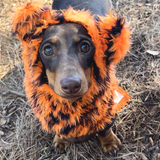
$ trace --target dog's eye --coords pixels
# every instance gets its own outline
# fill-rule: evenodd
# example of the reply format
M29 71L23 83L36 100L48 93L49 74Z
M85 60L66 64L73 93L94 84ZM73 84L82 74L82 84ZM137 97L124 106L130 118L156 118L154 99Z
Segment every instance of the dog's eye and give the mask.
M85 53L89 52L90 48L90 46L87 42L83 42L80 48L80 51L84 53Z
M49 45L44 48L44 52L47 56L48 54L48 56L53 54L52 47Z

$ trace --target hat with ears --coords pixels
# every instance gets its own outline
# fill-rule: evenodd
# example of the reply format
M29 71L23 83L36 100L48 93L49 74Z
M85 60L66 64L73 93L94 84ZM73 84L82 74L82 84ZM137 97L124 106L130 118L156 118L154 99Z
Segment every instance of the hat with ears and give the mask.
M124 19L116 16L112 11L104 17L100 16L97 18L91 15L90 11L80 10L75 10L71 7L63 11L52 10L36 2L28 2L23 6L19 6L16 10L13 16L13 30L19 39L20 39L23 50L22 56L24 63L25 76L24 80L24 84L27 96L28 99L36 116L42 124L42 128L49 132L53 132L57 134L62 138L79 137L88 134L92 134L104 129L107 124L111 123L111 119L124 107L129 100L130 97L127 92L118 86L114 68L117 63L122 60L129 49L130 43L129 36L130 38L130 30L126 25ZM38 51L43 38L44 32L47 28L53 25L66 23L71 22L81 24L88 32L95 47L95 51L91 68L91 85L86 93L79 99L74 102L71 102L57 95L49 86L44 67L40 59Z

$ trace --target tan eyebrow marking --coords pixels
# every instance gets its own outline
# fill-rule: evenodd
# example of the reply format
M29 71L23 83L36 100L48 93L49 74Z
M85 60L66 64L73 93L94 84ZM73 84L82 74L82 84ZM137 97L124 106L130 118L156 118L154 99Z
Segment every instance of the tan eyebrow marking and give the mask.
M51 41L53 42L51 43L56 43L57 39L56 35L55 37L53 37Z
M80 40L81 39L77 36L75 36L74 39L75 42L79 42Z

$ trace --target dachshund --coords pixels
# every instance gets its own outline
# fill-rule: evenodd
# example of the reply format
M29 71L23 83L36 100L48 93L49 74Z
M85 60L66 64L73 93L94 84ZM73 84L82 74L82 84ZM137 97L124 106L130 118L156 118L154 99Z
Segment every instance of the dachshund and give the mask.
M25 5L17 10L13 17L13 29L17 36L21 40L23 49L23 57L25 73L24 84L28 99L36 116L42 124L42 128L49 132L55 133L54 142L56 152L61 153L65 153L65 146L71 143L81 143L88 140L94 135L98 135L103 151L112 154L117 154L122 143L113 132L112 129L117 114L129 100L130 96L118 86L114 71L115 66L125 55L129 49L130 43L129 39L130 35L130 30L126 26L124 19L116 16L110 10L112 6L110 0L92 0L87 1L83 0L54 0L52 6L52 10L37 3L33 3L29 2Z

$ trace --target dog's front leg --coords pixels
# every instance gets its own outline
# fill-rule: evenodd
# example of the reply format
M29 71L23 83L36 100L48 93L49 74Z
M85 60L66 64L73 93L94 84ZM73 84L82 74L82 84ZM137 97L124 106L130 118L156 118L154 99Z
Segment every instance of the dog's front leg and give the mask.
M104 130L98 133L98 137L100 141L101 145L102 148L104 152L108 153L110 155L117 155L118 152L121 145L121 142L114 133L113 134L112 128L110 128L105 130Z
M56 134L53 141L56 153L58 154L62 154L65 153L65 149L66 145L70 144L66 141L62 139L60 139L59 135Z

